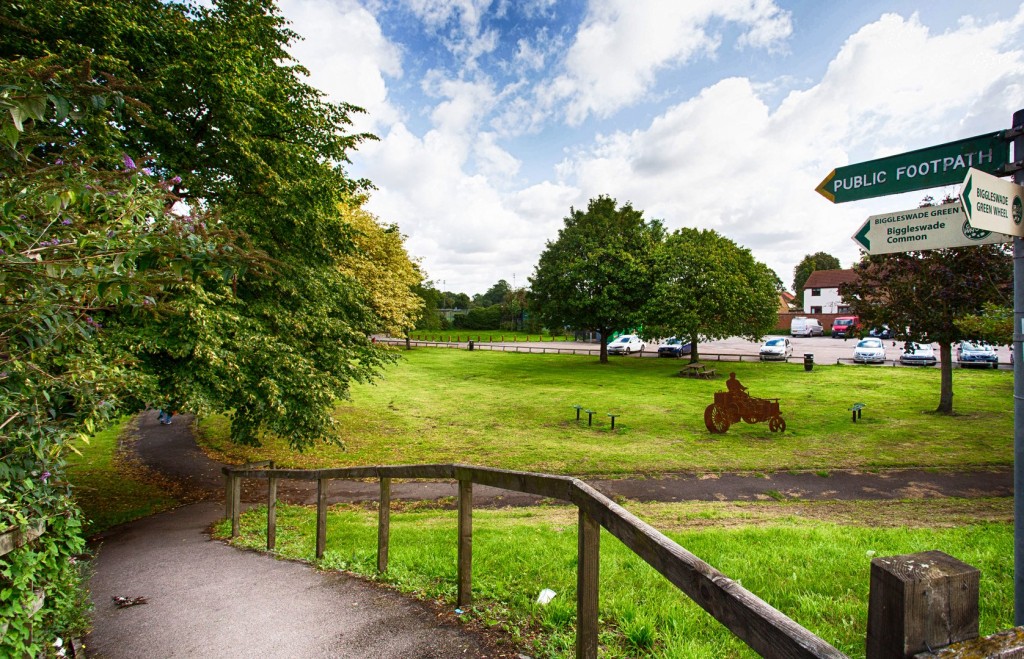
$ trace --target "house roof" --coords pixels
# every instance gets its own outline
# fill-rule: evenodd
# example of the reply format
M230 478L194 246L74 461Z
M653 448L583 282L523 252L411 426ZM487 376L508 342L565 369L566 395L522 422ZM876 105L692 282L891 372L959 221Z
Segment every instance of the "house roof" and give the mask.
M835 269L833 270L817 270L811 273L803 287L805 290L811 288L838 288L841 284L854 282L859 277L853 269Z

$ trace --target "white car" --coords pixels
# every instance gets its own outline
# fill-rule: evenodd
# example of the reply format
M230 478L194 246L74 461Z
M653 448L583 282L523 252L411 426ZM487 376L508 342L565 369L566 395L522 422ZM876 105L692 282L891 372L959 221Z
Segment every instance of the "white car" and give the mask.
M629 335L624 335L612 340L608 345L607 350L609 354L630 354L633 352L642 352L645 347L645 343L636 335L631 334Z
M934 366L938 362L931 344L910 343L903 352L900 357L900 363L904 365L915 365Z
M790 339L781 337L775 337L767 339L760 349L759 354L761 361L770 360L786 360L793 355L793 348Z
M854 362L869 363L884 363L886 356L884 344L882 340L878 338L867 338L858 342L853 352L853 358Z

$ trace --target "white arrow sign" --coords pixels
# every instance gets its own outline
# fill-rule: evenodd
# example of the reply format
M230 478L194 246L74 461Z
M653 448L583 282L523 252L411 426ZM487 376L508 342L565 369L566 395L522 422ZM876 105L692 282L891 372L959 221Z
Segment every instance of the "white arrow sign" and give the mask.
M1011 237L1004 234L975 228L968 220L961 204L957 201L937 206L922 207L899 212L870 216L852 238L864 250L870 255L998 243L1009 241Z
M1024 207L1021 202L1024 197L1024 187L972 168L968 172L961 189L961 198L971 225L977 228L1000 232L1016 236L1024 236Z

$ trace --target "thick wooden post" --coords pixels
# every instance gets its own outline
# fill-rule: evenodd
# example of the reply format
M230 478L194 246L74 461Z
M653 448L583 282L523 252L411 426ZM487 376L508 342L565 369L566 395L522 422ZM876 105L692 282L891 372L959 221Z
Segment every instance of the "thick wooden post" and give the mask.
M378 525L378 537L377 568L380 573L386 572L388 564L389 543L390 531L390 490L391 478L384 477L380 479L380 495Z
M224 473L225 510L225 519L232 519L232 505L233 501L232 494L232 477L230 473Z
M919 652L937 649L978 636L979 594L980 570L939 551L928 551L922 553L872 559L871 568L866 659L903 659Z
M267 527L267 550L270 551L274 550L276 546L276 512L277 494L278 478L274 477L270 477L268 481Z
M241 504L240 500L241 490L241 478L232 475L230 478L231 483L230 490L231 510L232 538L237 537L240 533L240 522Z
M581 509L578 513L578 554L577 577L577 624L576 657L580 659L596 659L598 648L599 559L600 551L600 524Z
M459 480L458 521L458 546L457 569L458 589L457 602L459 607L468 606L472 600L472 481L468 480Z
M317 507L316 530L316 546L315 555L316 559L322 558L324 553L326 541L326 523L328 484L327 479L319 478L317 481Z

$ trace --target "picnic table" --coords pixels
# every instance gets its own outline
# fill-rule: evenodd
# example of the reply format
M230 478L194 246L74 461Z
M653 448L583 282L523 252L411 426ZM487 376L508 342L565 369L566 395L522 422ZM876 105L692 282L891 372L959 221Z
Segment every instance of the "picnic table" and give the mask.
M685 377L689 377L705 379L710 379L714 377L716 373L716 369L709 369L705 364L698 362L693 362L685 365L680 371L680 376Z

